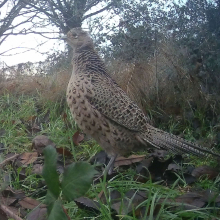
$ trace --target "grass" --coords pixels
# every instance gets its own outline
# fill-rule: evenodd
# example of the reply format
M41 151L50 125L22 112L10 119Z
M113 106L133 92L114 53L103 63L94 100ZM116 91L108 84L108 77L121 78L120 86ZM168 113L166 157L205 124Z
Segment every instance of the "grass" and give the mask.
M0 141L4 146L4 155L11 153L19 153L32 151L32 140L36 135L45 134L59 147L67 148L72 152L74 160L78 161L87 161L101 149L93 140L88 140L75 147L71 136L77 131L77 127L71 116L69 109L64 101L54 100L42 98L42 94L38 91L36 94L24 95L5 93L0 97L0 118L2 134ZM137 206L132 208L130 214L123 212L117 215L119 219L127 220L132 219L159 219L157 220L168 219L178 220L185 219L214 219L212 218L220 219L215 212L209 211L209 207L185 211L181 210L172 210L172 205L167 206L166 201L176 197L192 187L185 184L183 179L179 179L176 183L169 187L154 183L149 180L147 183L140 183L134 180L135 172L130 168L126 173L120 174L107 182L105 180L96 185L92 185L86 196L92 199L96 198L99 202L101 206L99 214L87 210L79 209L74 202L65 203L64 207L66 208L71 219L112 219L112 213L111 208L112 202L109 196L112 190L118 190L121 194L122 210L124 211L123 207L124 197L125 193L132 189L136 192L141 191L146 191L147 199ZM31 173L32 165L26 171L26 177L23 181L19 178L19 174L22 170L21 166L15 171L11 165L7 165L7 173L10 177L10 185L15 189L20 189L24 191L26 195L34 198L40 201L44 201L46 190L43 184L43 178ZM160 127L177 134L184 133L185 139L194 140L195 132L191 121L170 117L167 123L160 123ZM199 136L204 141L210 141L215 135L215 130L205 118L204 112L197 110L194 115L198 120L201 125ZM193 187L197 189L211 189L218 192L220 178L213 181L206 178L201 178ZM200 165L205 164L213 166L217 164L211 160L204 160L191 156L189 161L194 165ZM97 196L102 190L107 198L107 203L103 204ZM35 122L42 130L38 132L32 131L30 128ZM150 112L154 117L158 114L154 110ZM132 197L129 202L132 204ZM64 121L64 113L66 117ZM155 123L158 123L156 118Z
M0 97L1 109L0 116L0 120L2 124L1 128L4 129L5 134L1 137L1 141L6 147L8 145L6 153L11 152L15 152L19 153L26 152L31 150L32 141L33 137L37 135L46 134L51 140L55 142L58 147L66 147L72 150L73 148L73 144L70 137L71 137L77 129L75 122L72 119L69 110L65 104L63 107L62 103L49 101L41 105L41 97L30 97L23 95L18 97L6 94ZM92 156L95 152L91 152L92 147L88 144L84 144L79 147L79 150L74 150L76 155L81 155L82 149L84 149L84 153L87 158ZM40 132L34 133L29 130L29 125L34 125L32 124L36 123L40 126L41 130ZM67 114L68 127L65 123L63 116L64 113L68 113ZM49 118L45 120L45 117L48 117L48 111L49 113ZM94 144L91 140L90 142Z
M220 116L219 96L205 94L201 89L202 82L195 76L191 79L195 63L190 69L188 64L190 58L171 42L161 42L160 53L147 62L129 63L119 60L112 60L108 68L117 82L144 111L149 114L153 124L157 127L185 138L192 141L199 141L201 145L213 146L219 148L220 142L217 138L219 131ZM74 161L87 161L101 149L93 140L84 141L76 147L71 139L77 128L66 105L65 92L72 67L61 60L62 67L58 70L56 65L50 70L51 74L44 76L26 76L21 73L9 80L2 76L0 82L0 140L5 150L0 155L2 161L8 153L32 152L32 141L35 136L42 134L46 135L59 147L67 148L72 152ZM172 204L168 206L165 202L189 191L203 190L209 189L219 193L219 177L215 180L210 180L206 177L200 178L194 185L188 185L182 176L171 186L166 186L149 181L145 183L135 181L135 172L132 168L120 174L108 181L104 180L98 184L92 185L86 196L99 202L101 208L99 214L87 210L79 209L75 202L69 202L64 204L71 219L98 219L102 220L113 219L111 210L112 200L110 195L113 190L119 191L121 195L122 208L124 201L124 195L130 190L146 192L147 199L132 209L131 213L118 213L118 219L128 220L133 219L182 220L219 219L219 210L214 211L207 207L199 209L185 210L174 210ZM26 167L26 177L23 181L19 176L22 172L22 167L15 168L14 164L9 164L0 173L0 183L1 191L5 187L1 182L5 173L9 178L9 185L15 189L23 190L26 195L43 202L47 191L43 178L31 172L33 165ZM203 159L190 155L186 163L195 166L208 165L214 167L219 165L211 156ZM98 196L101 191L106 195L107 203L103 203ZM36 123L42 131L34 131L30 128ZM11 72L10 68L6 71Z

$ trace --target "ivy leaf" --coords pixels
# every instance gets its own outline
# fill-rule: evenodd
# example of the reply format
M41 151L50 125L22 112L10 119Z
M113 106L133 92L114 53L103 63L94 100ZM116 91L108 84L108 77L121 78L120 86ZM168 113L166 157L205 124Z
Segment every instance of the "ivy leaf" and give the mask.
M89 189L91 185L93 177L97 172L94 168L94 167L89 164L85 162L78 162L71 164L65 171L63 175L63 179L61 183L61 187L64 197L69 201L71 201L79 197L84 195Z
M56 200L52 209L48 217L48 220L69 220L69 219L64 211L62 204L60 200Z
M48 188L45 200L45 204L47 205L47 211L49 215L54 207L54 205L57 199L50 191Z
M59 180L59 176L56 170L57 157L57 153L54 147L50 146L48 146L43 150L45 160L42 174L50 191L55 197L57 199L60 193Z

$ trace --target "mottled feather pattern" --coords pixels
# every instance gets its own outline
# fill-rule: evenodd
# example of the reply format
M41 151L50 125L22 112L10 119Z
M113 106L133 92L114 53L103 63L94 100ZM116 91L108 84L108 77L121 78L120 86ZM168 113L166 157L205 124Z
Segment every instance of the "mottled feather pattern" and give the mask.
M95 51L89 50L81 50L79 56L75 57L73 61L76 68L75 69L76 72L87 72L84 75L88 77L91 82L92 86L92 91L93 95L88 94L87 98L89 101L97 110L110 119L127 128L134 131L140 131L147 128L145 128L148 120L139 108L115 82L113 79L111 79L103 63Z
M68 85L67 92L67 101L74 119L80 128L86 133L92 136L108 154L109 156L114 158L118 155L125 155L135 149L141 149L144 147L150 147L167 150L176 153L190 153L203 156L210 154L220 157L219 154L187 141L177 136L165 132L150 125L147 118L139 108L116 83L109 75L105 67L104 63L94 49L92 41L88 34L79 28L71 30L68 34L68 43L74 49L74 54L72 62L73 66L73 72Z

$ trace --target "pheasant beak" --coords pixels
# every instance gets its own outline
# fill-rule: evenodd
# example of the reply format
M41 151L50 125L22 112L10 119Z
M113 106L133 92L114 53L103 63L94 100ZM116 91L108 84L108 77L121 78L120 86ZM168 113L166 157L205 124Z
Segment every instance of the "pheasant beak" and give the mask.
M65 35L63 36L62 37L61 35L60 40L62 40L66 41L67 40L67 36Z

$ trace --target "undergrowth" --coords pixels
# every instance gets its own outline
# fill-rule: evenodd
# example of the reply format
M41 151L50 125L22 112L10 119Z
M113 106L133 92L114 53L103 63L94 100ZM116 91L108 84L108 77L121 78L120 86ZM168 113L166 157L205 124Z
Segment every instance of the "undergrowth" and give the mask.
M63 147L69 149L73 155L74 161L88 161L101 149L93 140L89 139L82 142L79 146L75 146L72 139L73 134L77 131L77 126L73 120L65 101L54 101L42 99L41 94L32 95L16 95L5 93L0 98L0 120L1 124L0 133L1 152L2 158L9 153L19 153L32 151L32 141L34 137L41 134L46 135L55 143L57 147ZM130 168L126 173L120 174L113 178L107 181L105 179L95 185L92 184L90 189L86 194L87 198L96 199L100 205L100 213L79 209L75 202L70 202L64 201L64 206L68 211L68 215L73 219L112 219L111 199L108 195L113 190L118 190L121 194L121 200L123 205L124 194L129 190L140 191L145 191L148 199L143 202L136 207L131 207L131 214L122 211L117 219L137 219L137 211L140 210L146 215L141 219L204 219L209 219L218 218L215 213L209 211L209 207L199 209L185 210L178 210L172 211L172 204L168 208L165 204L167 200L171 200L184 192L200 189L210 189L218 192L220 179L218 178L214 181L202 178L193 186L183 184L184 180L179 179L176 183L169 187L150 182L150 180L145 183L135 181L135 174ZM151 109L151 114L154 119L156 126L176 134L180 134L190 140L202 139L203 142L214 143L217 135L216 130L208 120L202 110L197 109L193 111L193 116L199 124L199 130L196 131L192 121L181 118L170 116L164 116L165 114ZM13 166L7 165L7 172L10 176L9 185L15 189L21 189L28 195L44 203L47 190L42 184L43 178L31 173L31 165L29 171L26 171L27 178L22 180L19 175L22 169L13 170ZM191 156L188 160L193 165L204 165L217 166L214 160L206 160L196 157ZM99 191L103 191L107 199L107 203L103 204L98 197ZM30 129L35 125L39 126L37 130ZM162 122L161 115L166 119ZM126 210L122 206L120 210ZM158 215L155 216L155 209ZM165 202L160 203L161 199Z

